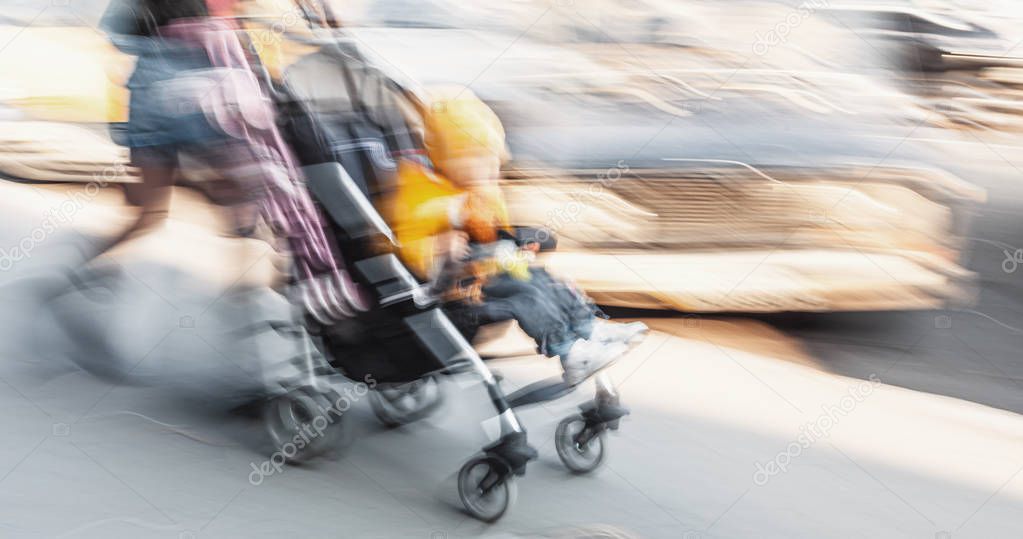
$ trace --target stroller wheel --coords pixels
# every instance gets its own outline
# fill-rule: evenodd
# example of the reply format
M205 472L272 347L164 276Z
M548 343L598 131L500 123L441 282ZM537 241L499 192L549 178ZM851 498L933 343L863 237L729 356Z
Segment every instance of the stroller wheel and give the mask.
M384 387L379 387L370 394L370 404L377 418L386 426L393 428L417 421L427 416L443 403L443 394L439 382L432 376L406 384Z
M302 388L271 399L266 405L264 413L264 421L275 452L280 454L288 463L299 463L308 461L342 445L346 439L347 423L341 415L329 413L332 403L329 395L310 388Z
M510 469L502 460L491 456L478 456L467 462L460 470L458 476L458 487L460 499L467 512L473 517L484 522L493 522L501 518L510 506L514 503L517 493L517 487Z
M564 465L572 472L578 474L585 474L591 472L600 466L605 457L606 430L600 426L590 426L586 420L580 415L575 415L564 419L558 424L555 434L555 444L558 455Z

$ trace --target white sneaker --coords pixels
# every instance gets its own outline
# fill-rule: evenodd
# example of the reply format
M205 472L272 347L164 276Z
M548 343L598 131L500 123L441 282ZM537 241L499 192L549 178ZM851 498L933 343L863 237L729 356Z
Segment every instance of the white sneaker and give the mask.
M591 340L606 342L614 342L631 343L645 335L649 331L649 327L645 324L641 322L623 323L616 323L601 319L597 319L594 324Z
M592 340L578 339L570 349L568 353L562 356L561 360L564 372L563 377L566 383L570 385L577 385L602 369L610 365L629 350L625 343L617 342L608 343Z

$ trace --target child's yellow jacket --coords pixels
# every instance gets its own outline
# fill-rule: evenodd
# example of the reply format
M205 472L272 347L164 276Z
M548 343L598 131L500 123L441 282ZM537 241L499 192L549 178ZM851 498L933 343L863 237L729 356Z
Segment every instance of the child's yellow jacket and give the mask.
M451 221L452 212L465 192L446 179L423 166L402 159L399 163L398 183L387 209L388 219L398 242L400 256L409 268L422 279L428 277L433 269L435 257L434 237L453 229Z
M421 278L428 278L434 269L436 253L434 244L436 236L459 228L469 233L471 240L484 243L497 240L498 229L507 229L509 220L503 199L497 194L487 195L470 191L460 187L425 166L402 159L400 163L396 189L387 206L388 220L399 243L399 254L408 267ZM462 215L460 226L456 227L452 220L455 215Z

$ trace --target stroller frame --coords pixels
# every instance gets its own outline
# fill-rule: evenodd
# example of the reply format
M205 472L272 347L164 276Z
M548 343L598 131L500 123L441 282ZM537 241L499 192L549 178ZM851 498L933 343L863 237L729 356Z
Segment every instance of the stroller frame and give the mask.
M527 442L527 433L513 409L563 397L577 389L558 378L537 382L506 396L497 378L428 292L398 259L395 236L368 197L369 185L350 176L341 162L348 163L351 156L339 155L326 127L307 108L307 104L289 83L286 74L283 97L289 100L287 109L305 117L297 126L294 146L313 145L300 150L307 188L329 217L339 252L356 282L373 296L375 306L354 320L316 329L330 365L354 381L373 374L380 384L405 384L451 374L472 373L481 379L498 418L499 438L465 463L458 474L458 491L465 510L474 517L487 522L497 521L506 511L515 497L514 477L524 475L527 463L539 455ZM556 446L563 463L575 473L588 473L603 462L606 430L617 430L620 418L627 414L610 379L604 373L598 373L596 399L582 406L579 413L563 419L556 430ZM334 40L325 40L317 53L342 66L354 58ZM343 336L378 336L361 349ZM365 323L354 331L344 325ZM373 348L384 345L391 354ZM337 38L337 30L330 30L331 38Z

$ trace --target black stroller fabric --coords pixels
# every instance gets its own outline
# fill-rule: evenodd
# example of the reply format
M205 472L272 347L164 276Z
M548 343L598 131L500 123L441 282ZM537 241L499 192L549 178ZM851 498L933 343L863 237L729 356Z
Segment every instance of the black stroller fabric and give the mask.
M422 138L409 124L403 111L410 107L404 89L367 62L355 48L343 43L332 43L298 61L286 71L284 86L290 102L284 103L287 128L292 134L292 144L303 166L338 161L371 200L376 200L394 187L397 173L396 155L421 154Z
M339 163L370 201L378 202L396 184L398 155L422 153L422 138L407 121L404 111L413 105L406 98L404 89L371 65L353 48L344 43L331 43L294 63L284 72L281 102L283 129L300 163L305 167L327 163ZM377 308L361 314L356 318L318 330L332 364L354 380L371 374L380 383L409 382L446 366L429 352L407 324L406 318L419 308L407 305L402 308ZM385 254L389 248L357 238L349 238L335 222L334 233L342 258L354 262ZM350 196L339 189L337 193L316 192L317 197Z

